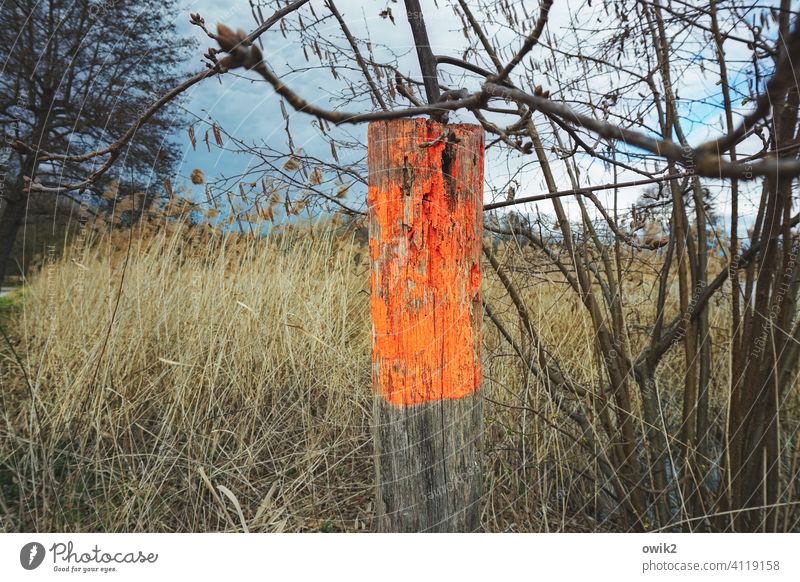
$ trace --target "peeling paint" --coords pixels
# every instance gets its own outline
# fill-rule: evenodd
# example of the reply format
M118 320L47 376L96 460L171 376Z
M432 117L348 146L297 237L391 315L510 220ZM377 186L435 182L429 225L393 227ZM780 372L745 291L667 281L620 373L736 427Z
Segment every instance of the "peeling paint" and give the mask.
M482 229L483 131L479 125L449 125L445 137L442 124L424 119L405 119L369 124L369 193L371 277L371 311L373 326L373 384L393 404L408 405L435 400L459 398L478 390L481 379L479 350L481 329L480 276L480 249Z

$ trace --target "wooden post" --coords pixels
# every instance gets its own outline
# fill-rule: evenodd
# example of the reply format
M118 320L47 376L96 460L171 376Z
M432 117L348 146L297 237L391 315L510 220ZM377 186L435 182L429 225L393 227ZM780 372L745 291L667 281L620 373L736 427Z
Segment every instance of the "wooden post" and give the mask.
M480 526L482 408L480 358L482 316L480 258L482 232L483 128L473 125L443 125L436 121L414 118L369 123L368 146L372 340L378 531L398 532L437 531L477 531Z

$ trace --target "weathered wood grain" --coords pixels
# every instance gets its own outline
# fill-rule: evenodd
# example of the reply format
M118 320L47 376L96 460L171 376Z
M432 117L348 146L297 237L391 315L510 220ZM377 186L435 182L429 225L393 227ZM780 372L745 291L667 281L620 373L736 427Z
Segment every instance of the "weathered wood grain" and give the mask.
M482 426L480 351L482 317L480 295L480 258L482 227L483 129L476 125L444 125L424 118L370 123L368 145L371 278L371 307L373 326L373 383L375 391L375 446L378 493L378 529L382 531L475 531L479 529L481 480L480 453Z

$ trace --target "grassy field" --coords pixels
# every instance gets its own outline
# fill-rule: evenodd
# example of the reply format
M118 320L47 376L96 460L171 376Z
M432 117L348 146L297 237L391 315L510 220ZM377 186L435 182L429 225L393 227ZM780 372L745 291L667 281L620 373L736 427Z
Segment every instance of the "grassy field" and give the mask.
M0 454L0 531L369 531L373 521L370 366L369 275L365 249L350 235L319 226L310 232L282 231L264 239L224 238L174 228L145 236L135 230L77 245L44 265L23 292L2 302ZM578 444L575 429L487 319L484 350L485 442L483 525L489 531L618 531L612 502L585 470L595 462ZM543 340L570 374L591 386L599 382L591 325L578 299L558 277L542 272L538 277L515 273ZM639 278L630 280L631 342L644 341L644 328L651 318L650 258L642 261ZM679 350L671 351L659 372L667 419L680 410L683 362ZM511 330L519 325L500 285L486 268L484 294ZM727 370L726 329L715 328L714 372L717 400L724 400Z

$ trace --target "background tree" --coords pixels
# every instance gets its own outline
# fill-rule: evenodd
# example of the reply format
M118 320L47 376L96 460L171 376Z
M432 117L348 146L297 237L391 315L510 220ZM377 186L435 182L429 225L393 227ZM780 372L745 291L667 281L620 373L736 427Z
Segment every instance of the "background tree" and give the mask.
M8 142L18 140L26 145L8 158L0 221L0 282L20 228L38 204L51 214L80 200L92 207L108 182L108 176L73 192L35 198L26 181L70 180L88 175L97 169L91 156L81 156L122 135L134 125L165 83L172 84L181 73L181 65L194 43L187 39L176 41L175 1L85 0L17 0L5 3L0 13L0 25L6 32L0 39L0 124ZM161 182L177 159L177 151L170 132L176 120L176 108L166 106L135 131L135 136L114 154L119 197ZM74 156L68 162L56 156L43 160L42 151L51 151Z

